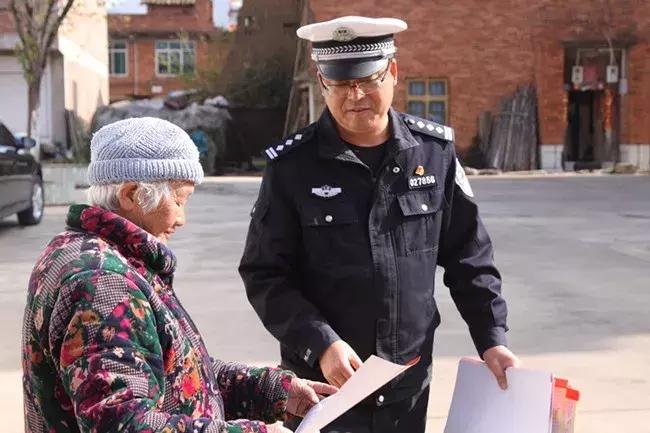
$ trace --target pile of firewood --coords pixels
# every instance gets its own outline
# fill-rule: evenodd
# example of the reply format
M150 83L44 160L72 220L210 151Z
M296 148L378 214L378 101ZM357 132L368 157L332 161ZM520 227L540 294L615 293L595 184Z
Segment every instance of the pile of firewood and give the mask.
M487 112L482 114L479 120L479 146L484 158L486 167L509 171L532 170L538 168L538 129L536 92L534 87L526 86L518 89L513 96L502 101L500 112L495 114Z

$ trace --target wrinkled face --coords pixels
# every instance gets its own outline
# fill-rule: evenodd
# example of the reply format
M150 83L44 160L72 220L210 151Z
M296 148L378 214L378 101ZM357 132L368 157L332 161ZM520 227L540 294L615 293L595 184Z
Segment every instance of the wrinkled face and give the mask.
M342 81L331 81L319 75L324 98L330 112L340 127L354 134L376 133L385 128L385 119L392 103L397 76L397 64L395 60L391 60L386 68L371 76L360 80Z
M163 198L157 209L147 214L143 214L143 228L163 242L167 242L174 233L177 227L183 226L186 222L185 215L185 207L195 188L192 183L176 183L172 185L172 193L168 196Z
M170 184L171 190L171 194L162 198L157 208L149 212L145 212L139 205L134 196L135 194L136 184L127 184L120 193L120 205L122 209L121 214L160 240L161 242L166 243L175 232L177 228L185 225L185 207L195 188L193 183L189 182L174 182Z

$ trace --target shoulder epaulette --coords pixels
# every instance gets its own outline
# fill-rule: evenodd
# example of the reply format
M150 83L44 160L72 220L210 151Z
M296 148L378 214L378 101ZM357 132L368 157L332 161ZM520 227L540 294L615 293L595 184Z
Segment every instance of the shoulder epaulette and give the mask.
M454 142L454 131L451 127L406 114L403 115L403 120L410 129L433 137L451 142Z
M265 150L266 155L269 160L273 160L285 154L298 147L302 144L309 141L312 137L315 129L315 124L312 124L284 138L281 142L270 147Z

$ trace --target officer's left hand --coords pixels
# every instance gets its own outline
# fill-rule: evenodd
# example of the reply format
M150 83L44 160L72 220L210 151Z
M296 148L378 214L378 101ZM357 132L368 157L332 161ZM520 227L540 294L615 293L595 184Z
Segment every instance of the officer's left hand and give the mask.
M483 353L483 359L496 378L500 388L504 390L507 389L507 381L505 372L508 367L517 367L521 364L519 360L506 346L501 345L490 348Z
M287 412L292 415L303 417L307 413L310 408L316 404L327 395L333 394L339 390L336 387L325 383L311 381L294 377L291 382L291 386L288 397L287 406Z

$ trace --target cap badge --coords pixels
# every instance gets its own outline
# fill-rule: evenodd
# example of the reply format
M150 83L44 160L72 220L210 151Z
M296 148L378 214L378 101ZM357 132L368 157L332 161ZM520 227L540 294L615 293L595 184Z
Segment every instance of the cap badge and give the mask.
M339 42L345 42L350 41L356 38L356 35L354 31L348 27L339 27L334 30L332 35L332 39Z
M415 174L419 176L423 176L425 172L424 167L422 165L418 165L415 171Z

